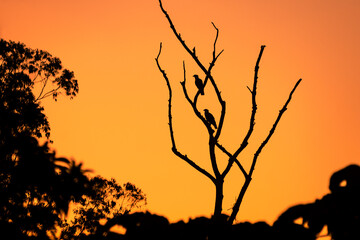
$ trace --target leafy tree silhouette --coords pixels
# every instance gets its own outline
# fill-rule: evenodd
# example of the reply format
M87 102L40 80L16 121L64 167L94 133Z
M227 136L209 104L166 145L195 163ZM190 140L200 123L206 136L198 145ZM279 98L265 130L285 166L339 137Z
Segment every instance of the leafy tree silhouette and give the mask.
M45 98L51 96L56 100L59 94L64 94L73 98L78 92L78 84L72 72L63 68L59 59L42 50L28 48L24 44L0 39L0 186L0 227L3 236L11 236L10 239L26 239L30 238L47 239L54 234L56 225L60 220L60 215L68 212L68 205L71 200L77 200L81 195L88 181L87 177L76 171L82 166L63 158L57 158L55 152L50 150L47 143L39 145L37 138L44 136L49 139L50 133L49 123L44 113L40 101Z
M61 94L72 98L77 95L79 88L73 72L63 68L59 59L42 50L28 48L24 44L0 39L0 230L2 238L11 239L58 239L59 228L63 233L60 239L78 239L83 236L75 231L80 224L84 232L94 233L100 225L100 221L124 214L146 203L146 198L142 191L129 182L121 186L113 180L109 180L99 177L89 179L86 174L90 170L84 170L82 164L65 158L57 158L55 152L49 149L50 129L49 123L41 105L42 99L52 96L55 101ZM70 202L78 203L74 222L69 223L63 219L68 213ZM48 141L41 146L37 140L44 136ZM102 231L108 235L112 232ZM70 237L72 233L76 234Z
M179 151L176 144L172 120L172 91L169 78L161 66L159 60L162 48L162 44L160 44L160 49L156 58L155 58L158 68L166 82L169 93L168 114L170 135L172 144L172 150L176 156L182 159L199 172L208 178L214 184L216 192L215 197L214 220L222 219L223 191L224 181L227 175L235 163L242 173L245 179L244 183L233 206L231 214L226 221L231 224L235 219L238 212L246 191L251 181L257 160L261 152L272 136L282 116L286 110L294 92L302 80L299 79L291 91L289 96L279 113L274 123L267 136L258 148L254 154L250 169L246 171L238 157L239 155L247 146L254 129L256 113L257 113L257 102L256 102L259 65L265 46L261 46L260 52L255 67L254 79L252 88L248 88L250 92L252 101L252 111L250 117L250 122L248 130L237 150L232 153L225 148L219 141L223 126L226 112L226 103L223 99L220 91L212 74L212 70L218 58L222 54L223 50L217 53L216 49L216 45L219 33L218 28L212 23L216 31L216 35L213 46L212 59L207 69L196 54L195 47L191 48L186 44L181 35L176 29L169 15L162 5L162 1L159 0L160 7L168 22L173 33L181 45L200 69L205 75L203 86L197 92L193 98L189 96L186 83L186 73L185 62L183 62L183 69L184 75L181 84L185 98L192 108L194 113L203 124L208 132L209 142L209 159L211 163L213 174L200 166L186 154ZM208 87L212 87L216 94L216 97L221 109L220 117L215 120L210 110L205 109L205 115L202 115L197 105L198 99L203 90L205 95ZM219 169L216 151L218 149L229 157L227 165L223 170ZM214 131L211 125L215 127Z
M50 127L47 118L43 112L43 108L40 104L40 100L51 96L56 100L59 95L64 95L72 97L76 96L79 90L78 83L72 71L63 68L60 59L52 56L50 53L42 50L28 48L24 44L0 39L0 97L1 131L1 143L7 142L3 138L9 136L13 138L20 134L25 133L32 136L41 137L43 136L50 137Z
M55 152L50 151L46 143L40 147L36 138L29 136L23 136L17 139L18 144L16 150L12 155L13 161L7 161L7 168L1 168L0 177L0 227L4 236L15 236L21 239L26 239L32 237L38 239L48 239L48 237L55 234L57 224L60 220L60 216L67 213L68 207L70 201L76 201L81 197L88 182L87 176L74 174L75 164L64 158L55 158ZM7 159L0 159L3 164Z
M76 203L76 206L73 211L74 215L72 220L66 220L62 222L62 228L61 239L86 239L94 235L115 234L110 231L111 223L120 216L128 214L136 209L139 209L145 205L146 205L146 195L132 183L126 183L121 186L113 179L108 180L100 176L97 176L89 180L89 187L86 194ZM104 225L100 224L105 221Z

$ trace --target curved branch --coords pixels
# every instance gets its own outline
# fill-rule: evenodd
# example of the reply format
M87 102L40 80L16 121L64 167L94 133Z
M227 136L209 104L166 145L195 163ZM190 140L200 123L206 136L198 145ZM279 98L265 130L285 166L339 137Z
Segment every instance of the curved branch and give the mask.
M35 100L35 102L41 99L42 99L42 94L47 84L48 78L44 79L42 79L43 85L40 92L38 96Z
M220 135L225 115L225 103L222 98L219 90L212 75L210 73L204 66L200 61L196 55L195 51L193 51L190 49L177 31L169 15L165 9L163 8L161 0L159 0L160 7L170 25L170 27L177 38L184 48L190 55L199 67L205 74L206 76L204 82L204 86L207 79L208 78L209 78L213 86L219 101L222 107L222 111L220 119L219 124L215 138L218 139ZM213 23L212 24L217 32L216 37L214 43L213 59L211 63L210 64L209 69L211 70L217 59L221 54L223 50L217 55L215 53L215 48L218 37L218 33L219 31ZM196 103L196 99L194 99L194 103Z
M162 74L165 80L168 87L169 94L168 107L169 128L172 145L172 150L176 156L177 155L180 158L187 162L190 165L198 171L209 178L211 181L215 183L215 178L208 172L204 169L198 166L195 162L190 159L185 155L179 152L176 147L173 129L172 120L171 102L172 100L172 90L170 84L170 82L167 76L165 71L161 68L159 61L160 54L161 54L162 45L160 42L160 47L159 52L155 60L157 64L159 70Z
M217 178L221 177L216 160L215 149L215 145L216 141L213 136L214 131L211 127L211 126L201 114L198 110L195 104L192 102L187 93L186 87L185 82L186 84L186 75L185 62L183 62L184 80L181 84L182 86L185 97L188 101L192 107L194 112L199 119L203 122L207 129L209 134L209 147L210 159L212 166L212 168L216 177Z
M186 75L185 62L183 62L183 65L184 79L181 83L184 95L186 99L189 103L193 109L194 112L197 117L203 122L206 127L208 131L209 135L213 135L212 134L214 131L211 127L210 125L198 110L195 103L191 101L191 100L187 92L186 85L185 87L186 79Z
M50 96L60 89L60 86L55 89L53 89L49 91L42 96L39 96L36 100L36 101L41 100Z
M213 46L213 55L212 53L213 58L211 62L207 71L210 74L211 71L214 66L216 61L220 55L221 55L224 50L221 50L216 56L216 45L219 33L219 31L218 29L212 21L212 24L216 31L216 35ZM194 103L196 106L198 95L199 97L200 91L198 91L194 98ZM204 87L205 87L209 78L209 77L207 74L204 80Z
M159 0L160 7L162 11L167 19L170 25L170 27L177 38L187 52L189 53L200 68L206 75L206 76L210 77L210 74L203 65L197 57L195 51L190 50L190 49L186 44L184 40L183 40L181 36L177 31L169 15L165 9L163 8L161 0Z

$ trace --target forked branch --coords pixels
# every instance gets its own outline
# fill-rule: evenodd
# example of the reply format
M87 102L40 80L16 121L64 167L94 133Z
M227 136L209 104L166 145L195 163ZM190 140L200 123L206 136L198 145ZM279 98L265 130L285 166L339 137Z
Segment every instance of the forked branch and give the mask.
M216 145L219 149L229 157L229 162L233 157L233 155L227 150L226 149L226 148L219 143L217 141ZM234 161L241 171L245 177L246 179L248 175L248 174L240 162L237 158L233 158L235 159Z
M195 105L191 100L188 95L185 84L186 82L186 75L185 62L183 62L184 80L181 84L183 88L183 90L185 97L193 108L194 112L197 116L203 123L206 127L208 131L209 135L209 143L210 159L215 176L215 177L219 182L219 177L221 177L216 160L215 151L215 146L216 140L214 139L213 132L214 132L210 125L197 109Z
M162 74L164 79L165 79L168 89L169 94L168 107L168 117L170 134L172 145L172 150L176 156L180 157L182 159L198 171L209 178L211 181L215 183L215 178L208 172L204 169L199 166L185 155L178 151L176 146L174 134L173 130L172 117L172 104L171 106L172 100L172 91L171 87L170 82L165 71L161 68L161 66L159 62L159 58L161 53L162 48L162 44L160 42L160 47L159 52L155 60L157 64L159 70Z
M276 128L283 114L287 109L287 107L290 102L292 98L292 96L298 86L302 80L303 79L299 79L296 83L289 95L289 96L287 100L282 108L279 112L278 116L264 141L261 144L255 153L253 159L251 167L248 175L236 201L233 207L233 210L230 217L229 218L229 223L232 223L235 219L238 212L246 191L252 179L252 175L255 169L256 162L259 155L270 139L275 131Z
M225 115L225 101L222 100L221 94L210 71L213 67L217 59L221 54L223 50L218 54L216 54L216 45L219 31L213 23L212 24L216 30L217 33L216 36L214 43L213 58L210 64L209 69L210 70L206 69L197 56L195 51L190 49L181 36L177 31L169 15L163 6L161 0L159 0L160 7L170 25L170 27L175 35L184 48L190 55L199 67L205 74L206 78L205 76L204 84L205 86L208 77L213 86L217 96L218 100L221 105L222 109L219 124L215 138L216 139L218 139L220 135ZM195 106L197 102L197 97L195 97L194 101Z
M259 66L265 46L262 45L255 66L253 84L252 88L247 87L251 94L252 108L250 118L249 127L237 150L232 154L223 146L218 142L224 122L226 110L226 104L222 97L219 89L211 72L223 50L216 54L216 46L219 34L219 30L213 22L212 24L216 31L215 39L213 44L212 59L208 68L204 66L197 56L195 47L191 49L185 42L177 31L169 15L163 7L161 0L159 0L160 8L170 25L171 29L182 46L195 62L205 75L205 78L202 86L197 82L196 84L199 89L192 100L188 94L186 87L186 74L185 63L183 63L184 80L181 83L185 98L192 107L195 114L203 123L207 129L209 136L209 151L210 159L214 173L213 175L199 166L185 155L179 152L176 147L172 121L172 108L171 104L172 98L172 92L169 80L165 72L161 67L159 63L159 59L161 52L162 45L160 43L160 50L155 60L159 69L163 76L168 87L169 95L168 112L170 135L172 143L172 152L185 161L201 173L209 178L214 184L216 189L214 218L220 218L222 213L223 193L223 186L224 180L231 169L234 163L238 166L245 178L245 182L241 189L237 199L232 209L232 212L227 222L232 224L238 212L246 191L252 179L252 175L254 171L257 160L262 150L270 140L282 116L291 100L293 94L301 81L301 79L296 83L289 96L282 108L269 133L257 150L254 155L251 166L247 172L238 159L239 154L246 148L254 130L255 124L255 119L257 111L257 104L256 100ZM200 91L204 88L209 80L217 96L217 100L221 106L221 112L217 128L212 115L206 112L204 117L197 108L197 102L200 95ZM224 170L220 173L217 162L215 146L228 156L228 162ZM213 123L215 130L211 127Z
M249 174L251 176L255 168L256 162L258 157L262 150L266 145L274 133L277 126L282 116L287 109L287 107L290 102L292 98L292 96L298 86L302 80L303 79L299 79L296 83L289 95L289 96L286 102L282 108L279 112L278 116L270 131L269 132L268 136L266 138L259 147L255 154L254 155L252 164L250 169Z
M224 177L229 172L235 160L241 152L245 149L248 144L248 141L252 134L254 129L255 123L255 118L257 110L257 106L256 99L257 90L258 74L260 61L265 47L265 45L262 45L257 59L254 72L253 89L251 90L249 89L251 93L252 97L252 110L250 120L249 128L246 135L243 140L240 146L230 159L227 166L222 174Z
M206 120L201 114L197 108L195 102L192 102L187 92L186 85L186 73L185 62L183 62L183 74L184 79L181 83L184 95L186 99L189 103L193 109L193 110L195 114L203 123L206 127L208 131L209 135L212 135L213 131L214 132L210 125Z

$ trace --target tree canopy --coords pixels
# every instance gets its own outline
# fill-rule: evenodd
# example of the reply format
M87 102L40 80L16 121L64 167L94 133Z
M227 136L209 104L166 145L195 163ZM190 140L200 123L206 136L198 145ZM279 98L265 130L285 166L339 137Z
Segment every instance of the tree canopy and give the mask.
M61 239L85 239L90 235L108 232L112 226L104 229L104 225L111 223L115 219L125 214L128 214L137 209L141 209L142 206L146 205L146 196L142 191L133 184L129 182L121 185L114 179L108 180L100 176L97 176L90 179L89 183L89 187L86 194L77 202L73 210L74 217L70 220L66 220L62 222L62 230ZM104 222L103 225L100 223Z
M0 131L1 135L1 142L4 143L4 137L7 136L15 137L20 134L26 133L32 136L41 137L43 136L50 137L50 127L46 116L43 112L44 108L40 104L40 100L50 96L57 100L59 95L65 95L71 97L75 97L79 90L78 82L75 78L73 72L63 67L60 59L43 50L27 48L23 43L3 40L5 39L0 39L0 115L2 116L0 120L1 127Z
M63 94L72 97L76 96L79 90L78 83L71 71L64 69L59 58L54 57L46 51L28 48L24 44L0 39L0 182L1 186L0 191L0 225L4 232L19 238L34 237L44 239L53 232L61 214L67 213L69 201L78 199L82 194L88 180L83 171L74 171L81 166L64 158L57 158L55 152L50 150L47 142L41 146L37 139L44 136L49 139L50 133L50 125L39 101L51 95L56 100L59 95Z
M90 234L99 224L100 219L109 219L117 215L126 213L146 203L146 198L140 189L129 183L121 186L113 180L107 180L101 177L89 178L86 174L90 170L84 170L82 164L66 158L59 158L49 146L50 132L50 126L41 103L44 98L51 97L56 101L60 95L75 97L79 91L78 82L75 78L73 72L63 67L60 59L43 50L29 48L22 43L0 39L0 228L2 236L11 236L11 239L57 239L56 235L61 225L64 237L85 217L88 221L82 221L84 227ZM68 214L70 201L82 206L77 208L74 225L64 224L63 218ZM41 145L38 140L43 137L48 140Z

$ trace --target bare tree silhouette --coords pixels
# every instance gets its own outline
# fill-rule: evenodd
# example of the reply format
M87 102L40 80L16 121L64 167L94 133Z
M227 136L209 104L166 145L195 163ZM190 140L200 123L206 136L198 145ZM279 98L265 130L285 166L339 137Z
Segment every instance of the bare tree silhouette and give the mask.
M186 73L185 62L183 62L183 80L181 84L185 98L192 108L194 113L197 117L204 125L207 130L209 138L209 158L212 166L213 174L198 165L192 158L178 150L175 139L172 118L172 90L169 78L164 70L161 66L159 59L162 51L162 45L160 42L160 48L157 56L155 60L158 68L166 82L169 94L168 107L168 114L169 128L172 145L172 150L175 155L182 159L199 172L208 178L214 185L216 190L214 214L214 219L221 219L222 215L223 197L223 188L225 178L235 163L242 173L245 179L244 183L233 206L231 214L227 219L228 223L232 224L238 214L241 203L252 179L252 176L260 153L267 144L274 133L279 122L290 102L293 94L300 83L301 79L298 80L290 93L288 98L280 111L267 136L254 153L250 169L246 170L238 158L239 154L247 147L250 138L254 130L255 120L257 109L257 103L256 101L259 65L265 46L261 46L260 51L255 66L255 70L253 84L252 88L248 88L251 94L252 104L252 111L250 115L250 121L248 130L242 141L236 151L232 153L225 148L219 141L223 126L226 113L226 102L222 97L212 72L217 60L224 51L216 52L216 46L219 33L219 29L212 23L216 33L215 39L213 44L212 59L208 68L201 62L196 54L195 47L191 48L186 44L181 35L176 29L170 16L164 8L161 0L159 0L160 7L168 22L173 33L181 45L200 69L206 75L202 86L197 92L193 98L189 96L186 85ZM213 117L210 112L205 110L205 115L202 115L197 105L198 98L208 83L214 90L216 94L217 100L221 107L221 113L217 122ZM216 152L216 148L220 150L228 156L228 162L226 167L222 170L219 169ZM211 125L215 127L214 131Z

